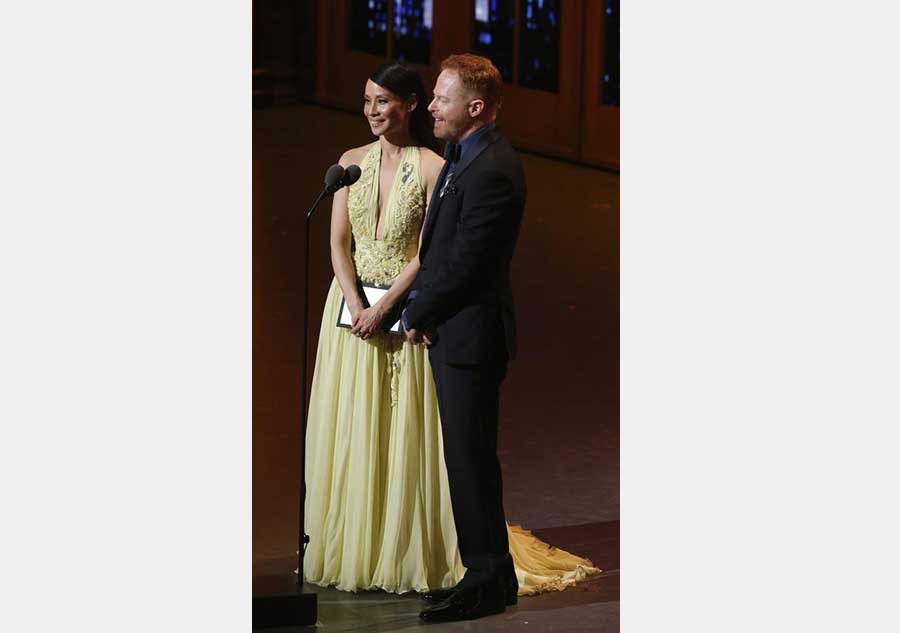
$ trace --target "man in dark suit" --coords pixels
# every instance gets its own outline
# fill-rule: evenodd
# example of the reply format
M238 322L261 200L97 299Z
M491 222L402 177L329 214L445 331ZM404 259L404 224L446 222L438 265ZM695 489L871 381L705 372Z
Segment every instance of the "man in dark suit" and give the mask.
M501 75L488 59L469 54L452 56L443 61L429 109L435 119L434 134L447 142L446 161L427 210L420 245L420 269L401 317L409 340L428 345L441 417L444 452L460 553L467 572L456 589L426 593L426 601L436 604L420 614L427 622L470 619L505 611L505 606L516 602L517 583L509 549L502 499L501 471L497 453L499 387L505 376L507 361L515 356L516 340L509 270L522 219L526 195L524 175L518 156L493 123L500 105Z

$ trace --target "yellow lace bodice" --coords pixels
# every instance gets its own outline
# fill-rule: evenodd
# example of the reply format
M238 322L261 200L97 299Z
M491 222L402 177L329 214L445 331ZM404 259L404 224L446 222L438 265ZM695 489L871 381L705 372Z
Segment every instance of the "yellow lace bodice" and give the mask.
M377 209L380 181L381 149L380 142L376 142L366 155L361 164L361 177L349 190L348 211L355 244L354 259L357 275L365 282L389 286L415 254L420 229L426 206L426 196L419 170L419 148L411 146L405 148L390 192L383 211L386 215L384 239L376 240Z

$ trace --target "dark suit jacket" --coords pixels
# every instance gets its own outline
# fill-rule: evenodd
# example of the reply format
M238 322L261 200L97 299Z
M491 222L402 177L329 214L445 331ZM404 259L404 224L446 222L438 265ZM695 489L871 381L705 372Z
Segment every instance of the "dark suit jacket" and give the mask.
M480 135L453 169L453 176L443 197L435 191L427 209L420 251L420 270L412 289L418 292L406 307L406 319L411 328L437 331L437 341L430 349L433 360L449 363L474 364L492 360L504 346L510 360L516 355L516 332L509 269L522 220L526 196L526 185L520 161L514 149L495 127Z

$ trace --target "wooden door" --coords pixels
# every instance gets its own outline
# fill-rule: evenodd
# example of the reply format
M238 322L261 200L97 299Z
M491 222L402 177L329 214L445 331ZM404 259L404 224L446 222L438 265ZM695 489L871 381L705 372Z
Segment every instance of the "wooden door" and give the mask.
M587 0L584 25L585 37L583 75L583 99L581 111L582 144L579 157L587 163L618 169L620 140L618 54L618 22L619 0Z
M504 88L504 104L498 122L513 143L518 147L570 158L578 157L581 92L581 53L583 34L581 27L583 4L582 0L520 0L506 5L514 10L513 52L489 49L476 39L470 46L475 51L502 63L512 58L512 71ZM501 8L502 3L476 3L475 19L478 24L478 5Z

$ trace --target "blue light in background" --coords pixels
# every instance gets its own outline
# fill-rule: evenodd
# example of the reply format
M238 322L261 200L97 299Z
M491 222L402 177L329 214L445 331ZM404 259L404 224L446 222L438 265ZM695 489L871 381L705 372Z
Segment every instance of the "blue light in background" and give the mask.
M432 20L433 0L394 0L394 25L393 30L394 54L402 57L410 63L417 63L428 64L430 59L430 47Z
M483 23L488 23L489 17L488 0L475 0L475 21Z

